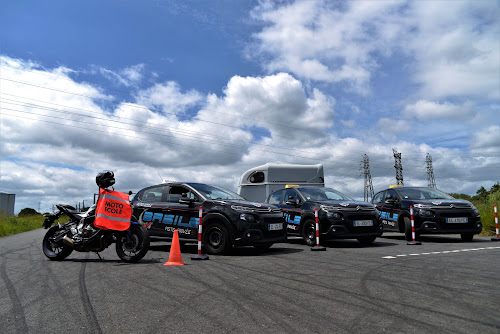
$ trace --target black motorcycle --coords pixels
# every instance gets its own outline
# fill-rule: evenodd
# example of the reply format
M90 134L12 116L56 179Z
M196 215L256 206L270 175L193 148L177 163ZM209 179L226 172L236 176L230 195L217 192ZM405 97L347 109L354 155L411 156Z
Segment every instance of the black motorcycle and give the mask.
M129 227L126 231L120 231L109 229L103 229L97 228L94 224L97 205L93 205L85 212L80 212L70 205L58 204L56 206L59 211L54 214L47 214L42 226L48 230L43 240L43 253L51 260L62 260L69 256L73 250L81 252L100 252L109 247L112 243L116 243L116 252L120 259L126 262L137 262L145 256L149 248L150 242L149 236L146 230L138 223L136 218L133 215ZM106 177L111 175L111 181L108 180L103 183L102 178L103 173L100 173L96 179L97 184L101 189L107 187L114 183L114 177L112 172L107 171ZM59 223L53 227L54 222L63 215L66 215L70 220L63 224Z

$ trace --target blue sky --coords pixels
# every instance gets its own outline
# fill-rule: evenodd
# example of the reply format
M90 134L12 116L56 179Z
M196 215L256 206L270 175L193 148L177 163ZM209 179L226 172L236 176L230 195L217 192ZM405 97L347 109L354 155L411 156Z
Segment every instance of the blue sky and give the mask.
M116 171L119 191L136 190L164 179L213 183L236 191L239 177L245 170L268 162L308 164L324 163L327 184L357 198L363 196L363 177L360 167L365 152L369 156L375 192L395 182L393 147L402 153L405 185L427 185L425 154L431 153L437 186L445 191L473 194L482 186L489 187L500 180L500 3L496 1L266 1L206 1L148 0L144 1L49 1L17 1L0 3L0 190L16 194L16 210L40 205L43 211L58 202L74 203L92 199L94 174L106 168Z
M236 72L243 76L259 74L260 70L257 63L244 59L242 51L252 28L248 23L248 13L252 6L250 1L141 1L94 1L71 3L64 1L39 2L33 1L2 3L4 9L0 15L2 28L1 36L3 53L25 59L34 59L46 67L68 66L73 69L88 69L89 65L100 66L115 72L135 64L144 64L146 72L155 72L161 80L174 80L182 86L203 91L219 91ZM113 82L105 82L105 87L111 86Z

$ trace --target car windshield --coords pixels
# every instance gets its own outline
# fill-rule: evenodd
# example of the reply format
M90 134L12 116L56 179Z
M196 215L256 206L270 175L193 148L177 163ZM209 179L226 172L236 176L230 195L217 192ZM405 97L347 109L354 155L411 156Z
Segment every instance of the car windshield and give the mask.
M302 194L307 200L320 201L330 200L349 201L353 201L352 198L333 189L329 188L318 187L316 188L301 188L299 189Z
M417 200L421 200L432 199L430 200L439 199L454 199L453 197L443 192L436 189L428 188L402 188L397 190L404 199Z
M244 198L233 192L222 188L210 185L197 183L190 183L189 185L195 189L208 199L225 200L244 200Z

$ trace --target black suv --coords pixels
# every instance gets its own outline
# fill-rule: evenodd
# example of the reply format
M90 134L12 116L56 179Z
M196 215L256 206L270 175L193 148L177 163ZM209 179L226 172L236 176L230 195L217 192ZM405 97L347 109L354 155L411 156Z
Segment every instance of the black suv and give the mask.
M343 239L356 239L361 243L366 245L370 244L383 233L383 227L379 213L373 204L366 202L356 201L348 196L330 188L322 187L311 187L302 186L298 187L287 188L276 191L269 196L266 202L282 209L286 219L288 235L297 235L302 236L307 245L316 245L315 224L315 208L317 208L320 234L320 240Z
M411 241L412 237L410 206L413 206L415 232L416 236L423 234L460 234L463 241L472 241L474 234L479 234L482 230L482 226L479 212L473 204L466 200L456 199L437 189L424 187L394 187L379 192L373 197L372 201L381 213L385 229L398 232L405 233L406 240Z
M249 202L235 193L216 186L198 183L179 183L165 183L145 188L139 191L132 201L134 217L138 217L140 223L147 228L151 237L161 237L169 239L173 238L173 231L178 230L180 242L198 242L199 209L202 205L203 215L202 222L203 226L202 239L203 248L210 254L219 254L228 250L234 245L250 245L263 249L271 247L275 242L281 242L286 240L286 232L285 223L282 212L276 207L269 205Z

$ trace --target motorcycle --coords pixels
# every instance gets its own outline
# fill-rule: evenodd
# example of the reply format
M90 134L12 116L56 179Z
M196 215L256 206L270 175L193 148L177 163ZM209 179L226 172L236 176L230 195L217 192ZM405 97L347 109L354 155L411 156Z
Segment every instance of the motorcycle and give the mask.
M96 217L97 204L92 205L86 212L80 212L70 205L58 204L56 205L58 212L54 214L46 214L43 227L48 230L44 237L42 246L44 255L51 260L61 261L70 255L74 250L80 252L96 252L100 258L99 253L115 242L117 254L122 261L132 263L140 261L146 254L149 248L150 242L149 235L142 225L141 225L133 215L127 229L122 231L116 230L99 228L94 225ZM63 215L66 215L70 220L65 223L52 226L56 220ZM103 184L99 178L101 172L96 179L99 187L105 186L109 186L109 182ZM114 185L114 176L111 181Z

